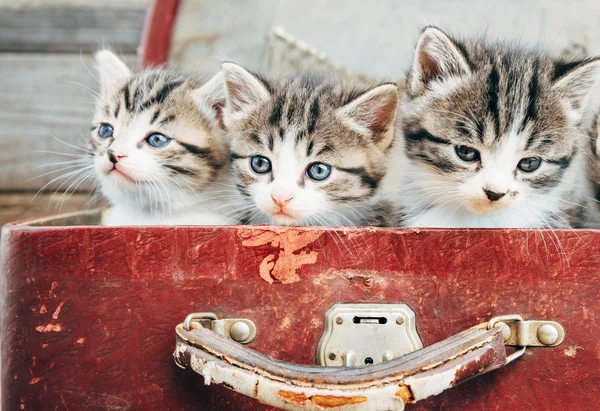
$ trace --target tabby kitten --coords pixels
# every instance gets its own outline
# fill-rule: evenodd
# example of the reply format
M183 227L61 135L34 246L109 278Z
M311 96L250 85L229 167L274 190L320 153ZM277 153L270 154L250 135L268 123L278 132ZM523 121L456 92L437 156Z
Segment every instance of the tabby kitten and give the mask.
M364 89L356 88L333 79L312 74L303 74L277 79L267 79L252 73L233 63L224 63L223 68L227 98L224 113L224 123L230 135L232 170L240 194L239 209L246 223L264 223L284 225L362 225L371 223L375 217L373 211L386 180L387 162L394 137L394 123L398 97L397 85L386 83Z
M105 50L96 53L100 83L100 92L92 123L90 144L94 155L94 166L101 190L111 203L108 225L167 224L225 224L233 222L224 208L228 183L228 148L222 135L221 107L225 104L222 75L218 74L205 84L178 72L162 68L150 69L134 73L112 52Z
M600 210L600 137L599 139L600 131L600 113L597 112L590 130L592 155L590 157L588 164L588 170L590 179L593 187L596 206L596 208ZM600 226L599 224L594 227Z
M403 100L401 126L405 141L405 154L407 158L406 184L401 192L408 225L427 227L579 227L598 219L596 210L590 206L591 191L585 176L585 160L589 153L589 144L582 118L590 88L600 76L600 58L575 62L559 61L541 53L520 50L511 46L473 41L457 41L436 28L428 26L419 38L412 67L407 77L407 92Z

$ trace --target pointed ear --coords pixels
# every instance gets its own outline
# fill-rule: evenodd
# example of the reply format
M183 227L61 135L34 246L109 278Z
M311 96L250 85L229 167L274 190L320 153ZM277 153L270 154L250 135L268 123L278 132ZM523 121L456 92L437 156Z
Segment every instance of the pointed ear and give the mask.
M224 63L222 66L226 94L225 121L226 125L230 122L235 122L247 116L255 109L259 106L269 101L270 94L263 81L237 64L231 63Z
M205 118L209 121L210 125L213 129L225 129L223 122L223 112L226 102L226 97L223 72L220 72L215 75L206 83L199 88L193 91L192 96L198 108Z
M460 76L470 74L470 70L469 65L459 46L453 40L440 30L434 27L428 27L423 30L417 44L414 59L409 77L407 85L411 94L417 94L423 92L432 81L442 79L453 76Z
M573 110L580 116L583 114L584 103L586 98L596 82L600 79L600 57L586 60L581 62L569 63L561 62L556 64L555 69L555 77L558 77L553 87L570 105Z
M340 108L336 110L336 115L351 129L361 134L371 137L378 146L383 149L387 149L393 138L394 123L398 101L398 90L396 85L390 84L386 84L377 87L364 94Z
M127 66L116 54L108 50L101 50L96 53L95 56L97 64L97 68L100 78L101 92L104 92L122 84L130 78L132 74L131 70Z

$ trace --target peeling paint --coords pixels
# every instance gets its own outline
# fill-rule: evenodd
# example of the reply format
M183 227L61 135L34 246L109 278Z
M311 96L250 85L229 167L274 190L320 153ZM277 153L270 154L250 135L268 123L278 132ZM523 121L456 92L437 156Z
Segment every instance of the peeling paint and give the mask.
M322 408L335 408L350 405L359 404L367 401L367 398L364 396L359 396L345 397L326 395L314 395L310 397L311 403L318 406Z
M39 309L39 313L41 314L45 314L47 312L47 308L45 304L42 304Z
M569 346L569 347L563 350L564 355L570 357L574 358L576 356L577 352L577 350L583 350L583 348L576 346Z
M80 344L84 344L86 340L84 339L86 338L80 338L78 339L77 339L76 343L82 345Z
M45 326L41 325L36 327L36 331L41 332L47 333L48 332L61 332L62 328L61 324L48 324Z
M314 231L302 232L292 229L287 229L275 231L264 231L257 235L255 235L256 230L250 229L241 229L238 234L243 238L242 245L246 247L257 247L267 245L279 249L263 258L259 268L259 273L262 278L269 283L280 282L284 284L288 284L296 282L300 280L298 270L304 265L316 263L317 259L318 253L314 251L299 251L318 239L323 233Z
M57 320L59 315L63 305L64 305L64 301L58 305L58 306L52 316L52 318L56 320L56 318Z
M297 404L304 405L308 398L305 394L301 393L295 393L290 391L280 390L278 393L279 396L285 400L292 402Z
M29 383L31 385L37 384L37 383L41 381L41 378L37 377L36 378L32 378Z
M402 400L405 404L413 400L413 396L408 386L402 385L401 384L395 394L395 396L396 396L402 399Z

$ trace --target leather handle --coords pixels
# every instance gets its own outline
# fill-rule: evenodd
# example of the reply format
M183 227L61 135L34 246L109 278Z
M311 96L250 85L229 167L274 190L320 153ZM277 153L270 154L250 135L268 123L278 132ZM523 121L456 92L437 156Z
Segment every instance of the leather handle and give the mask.
M374 365L354 367L328 367L299 365L281 362L235 342L206 328L193 324L188 332L181 323L176 327L177 345L174 354L175 362L182 368L190 368L204 377L205 384L221 384L234 391L256 399L265 404L289 410L327 409L346 410L403 410L406 403L412 403L440 393L466 380L506 365L506 354L501 328L486 329L485 324L464 331L437 343L390 361Z

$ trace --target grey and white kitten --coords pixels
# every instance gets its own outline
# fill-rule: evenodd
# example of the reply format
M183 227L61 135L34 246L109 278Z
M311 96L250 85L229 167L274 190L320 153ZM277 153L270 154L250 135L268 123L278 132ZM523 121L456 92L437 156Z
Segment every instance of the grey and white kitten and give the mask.
M205 84L179 72L162 68L150 69L134 73L112 52L104 50L96 54L101 86L92 123L90 142L96 174L102 194L108 198L112 207L106 224L114 225L195 224L226 224L234 222L228 215L225 208L229 183L228 165L228 147L222 134L221 111L224 101L223 81L220 73Z
M357 88L333 79L312 74L302 74L276 79L267 79L232 63L224 63L223 68L227 100L224 112L224 122L231 139L231 168L240 197L237 205L246 223L264 223L284 225L366 225L383 220L373 212L384 208L380 199L383 188L389 178L387 164L394 138L394 126L398 97L397 85L387 83L379 84L369 88Z
M600 76L600 58L576 62L560 61L538 52L526 51L504 44L488 44L478 41L458 41L436 28L428 27L422 33L418 41L412 67L407 77L407 91L402 103L401 131L404 137L407 172L402 195L407 226L434 227L512 227L516 228L577 227L595 224L599 215L591 203L591 188L585 176L586 158L590 155L587 127L584 123L584 110L590 89Z

